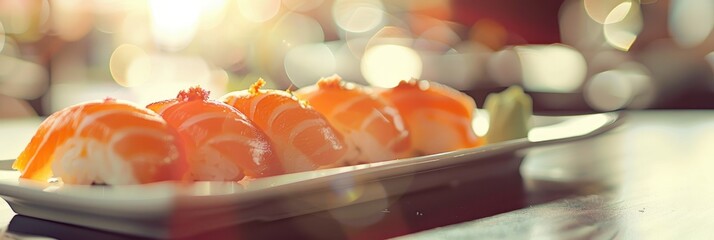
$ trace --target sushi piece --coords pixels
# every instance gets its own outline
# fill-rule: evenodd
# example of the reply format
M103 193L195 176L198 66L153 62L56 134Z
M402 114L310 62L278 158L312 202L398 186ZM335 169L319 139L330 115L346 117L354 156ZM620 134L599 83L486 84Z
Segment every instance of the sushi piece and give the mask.
M347 159L346 165L384 161L409 156L410 141L408 132L405 128L404 123L396 109L388 105L382 100L376 97L368 88L343 81L340 77L336 76L320 79L317 84L297 90L294 95L305 100L315 109L322 113L335 128L344 136L351 150L357 152L355 159Z
M308 106L304 101L300 101L288 92L279 90L269 90L259 89L266 83L261 78L247 90L232 92L225 95L221 99L228 104L235 107L241 112L245 113L274 143L283 167L287 173L306 171L328 166L345 158L348 150L343 138L329 123L322 114Z
M208 99L209 92L199 87L195 87L185 91L181 91L176 98L151 104L146 107L159 113L168 123L171 127L175 128L183 139L186 147L187 161L189 162L191 179L198 181L240 181L245 175L255 178L277 175L284 173L273 147L268 137L240 112L225 103Z
M30 142L13 164L13 168L19 170L22 178L45 181L52 177L60 178L65 184L106 184L110 185L137 184L173 180L183 180L187 167L181 141L175 131L157 114L148 109L125 102L108 98L102 101L87 102L66 108L51 115L43 122Z
M483 144L483 140L477 137L471 125L476 104L472 98L450 87L429 81L412 79L408 81L402 81L395 88L385 89L379 93L380 97L395 106L404 120L411 137L412 148L416 155L426 155L479 146Z

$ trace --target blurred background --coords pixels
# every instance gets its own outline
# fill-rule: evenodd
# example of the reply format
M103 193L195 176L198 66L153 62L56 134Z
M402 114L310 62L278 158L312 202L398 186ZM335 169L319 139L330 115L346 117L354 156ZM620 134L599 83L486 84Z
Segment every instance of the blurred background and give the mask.
M284 89L311 85L321 77L338 74L348 81L380 87L392 87L401 79L418 78L441 82L470 94L480 107L488 93L502 90L511 85L520 85L533 96L535 113L607 111L622 109L668 108L714 108L714 1L708 0L281 0L154 0L144 1L98 0L0 0L0 117L43 116L81 101L111 97L144 104L175 96L178 90L197 85L208 88L216 98L229 91L244 89L261 76L269 82L268 87Z

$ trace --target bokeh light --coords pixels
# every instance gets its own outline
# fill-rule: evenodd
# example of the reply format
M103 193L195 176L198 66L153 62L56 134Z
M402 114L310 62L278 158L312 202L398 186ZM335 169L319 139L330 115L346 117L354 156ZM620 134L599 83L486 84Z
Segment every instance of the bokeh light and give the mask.
M137 46L129 44L123 44L115 49L110 58L109 64L110 72L114 80L120 85L126 87L132 87L140 85L146 78L129 77L129 68L132 67L137 68L140 61L144 66L148 56L142 49Z
M211 78L209 65L203 59L194 57L155 54L149 56L150 63L151 65L150 78L144 81L161 85L162 83L201 84L206 84ZM130 67L129 72L133 69Z
M226 9L228 5L227 0L202 0L201 3L202 10L199 19L200 29L210 29L216 27L225 20L226 13Z
M118 45L123 44L133 44L138 46L145 47L154 46L154 41L152 37L152 31L151 27L146 22L150 21L150 17L147 13L138 11L140 12L130 12L126 15L121 23L119 32L114 35L114 40Z
M293 84L297 87L304 87L315 83L322 77L326 77L335 73L336 69L336 62L335 57L331 49L325 43L315 43L317 44L302 45L291 49L286 55L284 61L284 65L286 73Z
M284 6L293 11L297 11L302 12L310 11L318 7L323 4L324 0L283 0L282 2Z
M49 80L49 76L46 70L36 63L5 55L0 55L0 83L0 94L17 98L30 100L40 97L48 87Z
M3 48L1 49L0 50L0 56L17 57L21 56L19 47L16 41L11 37L5 37L4 42ZM12 70L11 67L5 66L1 66L0 64L0 69ZM4 73L0 70L0 75Z
M416 44L411 32L407 29L401 27L391 26L385 26L377 31L369 37L362 36L362 34L348 33L346 43L355 56L361 57L365 54L366 50L372 47L385 44L405 46L414 47Z
M489 19L484 19L476 22L472 27L469 34L471 40L481 43L495 50L497 49L501 49L505 46L508 37L508 33L504 26L497 22Z
M334 41L329 43L329 45L333 51L334 57L335 57L336 67L335 73L340 76L344 79L356 83L365 85L369 84L364 79L362 75L361 71L359 67L360 65L361 59L353 54L350 48L346 42L342 41Z
M151 15L151 26L153 39L159 46L167 50L172 51L180 50L187 46L192 40L198 28L198 23L202 8L201 1L183 0L150 0L149 4Z
M280 10L281 2L280 0L263 0L259 1L249 0L238 0L238 9L241 15L250 21L257 22L264 22L269 20L276 16Z
M632 61L621 64L618 68L624 72L633 87L633 98L627 106L628 109L643 109L650 108L657 99L657 93L658 94L652 74L652 73L646 66L641 63Z
M427 41L433 43L440 43L436 46L445 46L445 48L452 46L461 42L461 39L456 32L444 23L445 24L439 24L426 30L420 34L418 40Z
M478 76L482 70L482 62L478 62L478 56L473 56L476 54L453 52L455 53L448 53L435 56L433 64L424 63L424 73L422 74L422 78L429 79L440 82L457 89L465 90L473 88L479 78ZM435 68L436 75L432 76L427 76L425 71L429 68Z
M524 87L531 91L552 92L573 92L579 88L585 79L587 68L585 59L581 53L571 47L564 45L531 45L527 46L518 46L514 48L518 55L522 69Z
M152 65L151 56L137 52L135 57L128 62L130 63L126 67L126 80L122 82L118 81L116 82L126 87L134 87L142 85L151 79L152 71Z
M592 76L585 86L584 95L586 102L594 109L601 111L611 111L626 108L633 108L637 109L649 107L655 99L655 95L650 74L646 67L639 63L633 62L625 62L620 64L615 68L598 73Z
M34 16L32 6L29 1L15 0L7 0L3 1L0 1L0 22L4 23L5 32L11 34L22 34L30 30L33 19L31 18Z
M583 0L583 5L584 3L585 10L590 18L595 21L601 24L606 24L613 23L609 21L617 20L616 18L612 18L608 19L612 13L613 9L625 2L629 2L631 0Z
M34 117L38 115L27 102L16 98L0 94L0 119L5 118L26 118L31 116ZM17 128L17 129L10 127L4 127L1 134L4 136L13 136L2 143L3 147L9 149L22 149L25 143L30 142L29 138L25 141L17 141L17 135L23 135L27 131L22 131L23 128ZM0 156L8 159L18 157L14 155L9 155L7 156Z
M100 0L95 0L95 7L94 11L95 15L95 20L94 27L100 32L110 34L116 33L120 32L122 25L121 25L128 12L131 7L131 3L128 1Z
M369 84L379 87L387 88L396 86L402 80L407 80L413 78L420 78L422 70L422 62L421 58L417 52L410 48L398 45L385 44L371 47L366 50L361 62L361 70L363 75Z
M383 23L385 16L384 7L381 1L377 0L335 0L333 7L333 18L335 19L335 23L342 29L349 32L366 32L380 27Z
M225 86L217 86L210 84L214 77L209 66L204 60L200 58L169 54L150 54L147 56L140 57L131 62L127 70L127 77L129 82L138 82L142 83L141 87L131 88L132 92L136 95L136 102L144 105L155 101L158 99L167 99L174 98L178 92L192 86L201 86L209 90L215 96L222 95L225 91Z
M652 97L675 96L661 93L676 85L676 91L693 88L670 82L679 71L693 75L709 73L705 61L714 61L712 56L702 57L711 51L714 22L714 2L702 0L683 1L629 0L587 0L563 1L553 21L547 24L544 18L532 23L516 18L503 19L512 9L502 9L487 16L471 16L471 5L452 1L314 0L208 0L204 1L174 0L125 1L107 0L28 1L0 0L0 52L9 57L0 68L0 82L15 75L17 64L33 63L51 77L53 84L100 85L114 86L118 92L129 92L132 99L148 99L153 88L166 84L173 86L157 90L161 93L188 85L207 84L218 89L240 90L262 76L275 88L300 87L312 84L320 78L336 74L352 82L382 87L392 87L402 80L413 78L432 80L475 94L511 85L523 85L528 91L581 94L603 91L618 84L631 88L629 100L609 105L590 99L588 103L598 110L650 105ZM628 70L619 65L640 62L653 72ZM558 4L534 4L533 13L546 12ZM668 53L687 60L686 63L666 65ZM53 92L74 99L77 91ZM543 104L557 108L565 106L546 100ZM561 35L547 37L548 41L540 41L535 35ZM625 96L615 90L614 96Z
M91 8L91 3L86 0L71 0L67 1L52 1L50 8L51 28L63 39L69 41L77 41L86 35L93 27L93 21L94 15Z
M289 79L285 71L285 58L287 53L292 49L299 46L310 44L323 43L325 39L324 32L319 22L307 15L292 12L281 15L270 28L261 28L256 34L254 41L254 48L250 48L247 57L249 67L255 70L259 76L267 79L271 78L281 85L286 87L292 84Z
M389 207L388 197L388 193L383 185L379 182L363 183L355 183L353 179L349 177L344 177L334 178L331 184L332 193L327 199L330 205L335 207L347 205L351 203L370 201L366 204L363 204L361 208L334 208L329 211L330 215L342 225L350 226L363 227L376 223L385 216L383 210Z
M612 70L596 74L590 80L585 88L585 99L594 109L604 111L610 111L620 109L624 107L632 100L634 90L632 84L621 71Z
M714 28L714 1L708 0L672 0L671 4L669 20L669 30L674 40L680 45L687 48L697 46L707 39Z
M559 26L562 43L572 46L580 50L599 49L602 47L604 41L602 24L592 19L587 12L584 1L565 1L561 7L559 19ZM612 8L609 8L608 14ZM602 16L606 17L607 15Z
M643 23L641 14L640 5L636 3L625 1L614 8L606 18L606 24L603 25L603 30L606 41L612 46L617 49L625 51L628 51L637 38L638 35L642 29Z
M2 22L0 22L0 51L1 53L5 45L5 39L6 39L4 26Z
M280 20L273 28L266 37L275 45L272 46L281 49L287 49L304 44L319 43L325 41L325 34L321 25L313 18L306 15L294 13L289 13L282 16Z
M496 52L489 57L486 65L488 76L502 86L509 86L513 84L521 83L523 76L521 64L518 53L511 47Z
M604 25L605 24L611 24L620 22L624 20L631 10L634 4L630 1L623 1L623 2L619 4L612 9L605 19Z

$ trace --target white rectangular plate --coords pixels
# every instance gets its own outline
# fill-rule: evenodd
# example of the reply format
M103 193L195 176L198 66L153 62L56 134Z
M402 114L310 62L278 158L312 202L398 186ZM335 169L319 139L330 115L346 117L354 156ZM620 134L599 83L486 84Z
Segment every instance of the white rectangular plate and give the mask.
M284 175L243 182L202 182L186 185L171 183L159 183L129 186L57 186L18 179L19 174L7 168L11 160L0 163L6 170L0 170L0 194L17 214L114 232L149 237L184 237L218 228L254 221L269 221L321 211L398 196L406 191L420 191L449 181L450 175L417 186L401 187L409 185L409 176L428 171L434 171L463 164L477 164L492 156L509 153L531 147L578 140L599 134L615 127L622 121L622 113L603 113L599 114L572 116L535 116L533 120L536 127L531 130L528 137L480 147L414 158ZM201 222L188 228L176 227L189 222ZM359 197L350 197L349 191L359 188ZM503 168L518 168L518 164L505 164ZM476 170L473 174L484 174Z

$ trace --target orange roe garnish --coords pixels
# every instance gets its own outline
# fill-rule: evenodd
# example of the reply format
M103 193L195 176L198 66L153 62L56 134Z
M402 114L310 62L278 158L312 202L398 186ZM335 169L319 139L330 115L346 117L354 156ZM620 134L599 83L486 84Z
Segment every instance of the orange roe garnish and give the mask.
M406 89L417 88L422 91L427 91L430 87L430 82L426 80L420 80L412 78L413 79L407 80L401 80L397 86L393 88L396 89Z
M179 101L192 101L197 100L204 101L208 100L210 92L210 91L204 89L199 86L197 86L189 88L188 92L184 90L181 90L178 94L176 99Z
M321 88L342 88L342 83L343 83L340 77L336 75L334 75L329 77L320 79L317 83L318 87Z
M260 78L253 84L252 84L248 90L252 95L256 95L260 93L259 89L267 83L261 78Z

